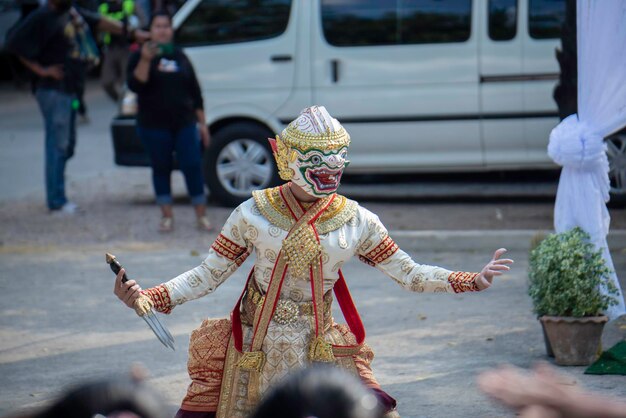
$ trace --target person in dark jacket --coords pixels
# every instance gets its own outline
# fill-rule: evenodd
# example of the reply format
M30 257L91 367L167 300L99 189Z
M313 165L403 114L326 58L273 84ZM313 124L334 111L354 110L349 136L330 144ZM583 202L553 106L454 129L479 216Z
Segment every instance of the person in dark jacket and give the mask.
M67 161L73 156L76 140L75 117L76 110L73 104L80 90L80 82L84 76L86 62L97 53L94 44L89 43L88 26L133 38L139 41L147 40L148 34L142 31L129 31L124 24L77 7L72 7L72 0L48 0L47 4L33 12L12 31L7 40L6 49L18 56L20 60L35 76L33 89L44 120L45 130L45 165L47 204L51 213L74 214L77 210L77 205L67 199L65 192L65 170Z
M129 60L127 79L128 87L138 95L137 133L147 150L151 160L153 184L157 203L161 207L162 216L159 228L161 232L170 232L173 228L172 196L170 178L174 163L174 152L180 168L184 175L191 202L195 208L198 229L210 230L211 226L206 214L204 183L202 175L202 168L200 138L205 148L209 145L210 137L204 114L202 95L192 64L182 50L172 44L173 34L171 18L166 12L156 12L152 17L150 23L151 42L144 44L141 50L133 54Z

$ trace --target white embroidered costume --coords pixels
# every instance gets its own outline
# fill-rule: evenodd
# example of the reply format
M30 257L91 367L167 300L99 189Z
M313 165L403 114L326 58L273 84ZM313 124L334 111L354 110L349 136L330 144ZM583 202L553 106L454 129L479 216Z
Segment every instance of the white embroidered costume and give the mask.
M233 313L233 320L208 320L191 335L189 369L192 382L181 409L192 411L217 411L217 417L245 417L258 399L274 383L294 368L303 367L313 361L334 362L360 376L367 385L382 392L371 371L372 351L363 341L364 332L340 271L343 264L354 256L382 271L405 289L416 292L461 292L478 290L475 283L478 273L453 272L439 267L417 264L396 245L377 216L355 202L335 193L325 193L309 207L296 199L288 184L254 192L252 197L234 210L201 265L159 286L143 291L152 301L157 310L168 313L177 305L212 293L254 252L256 260L245 292ZM313 188L321 184L320 191L336 179L332 165L338 161L337 153L324 151L348 148L339 136L333 136L331 146L312 150L320 153L320 160L331 158L329 166L312 174L302 168L303 178L310 180ZM331 289L338 287L334 292L351 327L334 323L330 315ZM285 144L279 144L284 158L277 156L279 170L300 170L290 165L294 159ZM317 162L308 155L311 149L296 147L300 159Z

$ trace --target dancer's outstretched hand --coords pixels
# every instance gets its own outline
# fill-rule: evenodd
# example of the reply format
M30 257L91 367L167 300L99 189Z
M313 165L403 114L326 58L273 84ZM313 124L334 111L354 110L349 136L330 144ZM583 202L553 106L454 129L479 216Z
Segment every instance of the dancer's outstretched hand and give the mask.
M491 286L494 277L501 275L506 271L510 270L509 264L513 263L513 259L499 259L503 254L507 252L506 248L501 248L496 250L490 262L485 266L477 277L475 282L479 290L483 290Z

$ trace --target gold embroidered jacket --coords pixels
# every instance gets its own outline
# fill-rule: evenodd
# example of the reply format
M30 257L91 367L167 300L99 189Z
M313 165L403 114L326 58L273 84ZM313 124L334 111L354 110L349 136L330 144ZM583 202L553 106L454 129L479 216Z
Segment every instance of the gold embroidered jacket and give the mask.
M283 242L293 222L287 207L277 188L255 191L252 198L246 201L234 210L210 249L207 257L200 265L159 286L144 291L153 301L159 311L169 313L174 306L212 293L221 284L254 252L256 256L254 278L263 293L267 288L273 267ZM479 273L454 272L440 267L418 264L406 253L398 248L377 216L353 201L338 195L331 205L315 223L322 247L324 291L331 289L338 278L338 271L347 260L354 256L378 269L390 277L405 289L416 292L447 292L454 293L478 290L473 282ZM311 301L311 286L307 278L295 277L288 271L281 293L281 298L287 298L296 302ZM283 194L289 194L289 187L283 187Z

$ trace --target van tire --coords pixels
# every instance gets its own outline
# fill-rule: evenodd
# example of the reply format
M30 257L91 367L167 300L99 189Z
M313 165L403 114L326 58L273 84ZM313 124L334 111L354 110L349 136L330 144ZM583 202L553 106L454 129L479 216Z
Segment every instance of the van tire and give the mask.
M205 182L209 189L212 199L222 205L232 207L241 203L251 197L251 191L275 186L280 183L273 156L267 138L273 136L272 132L263 126L252 122L240 122L221 128L213 135L209 146L205 151L203 161L203 171Z

